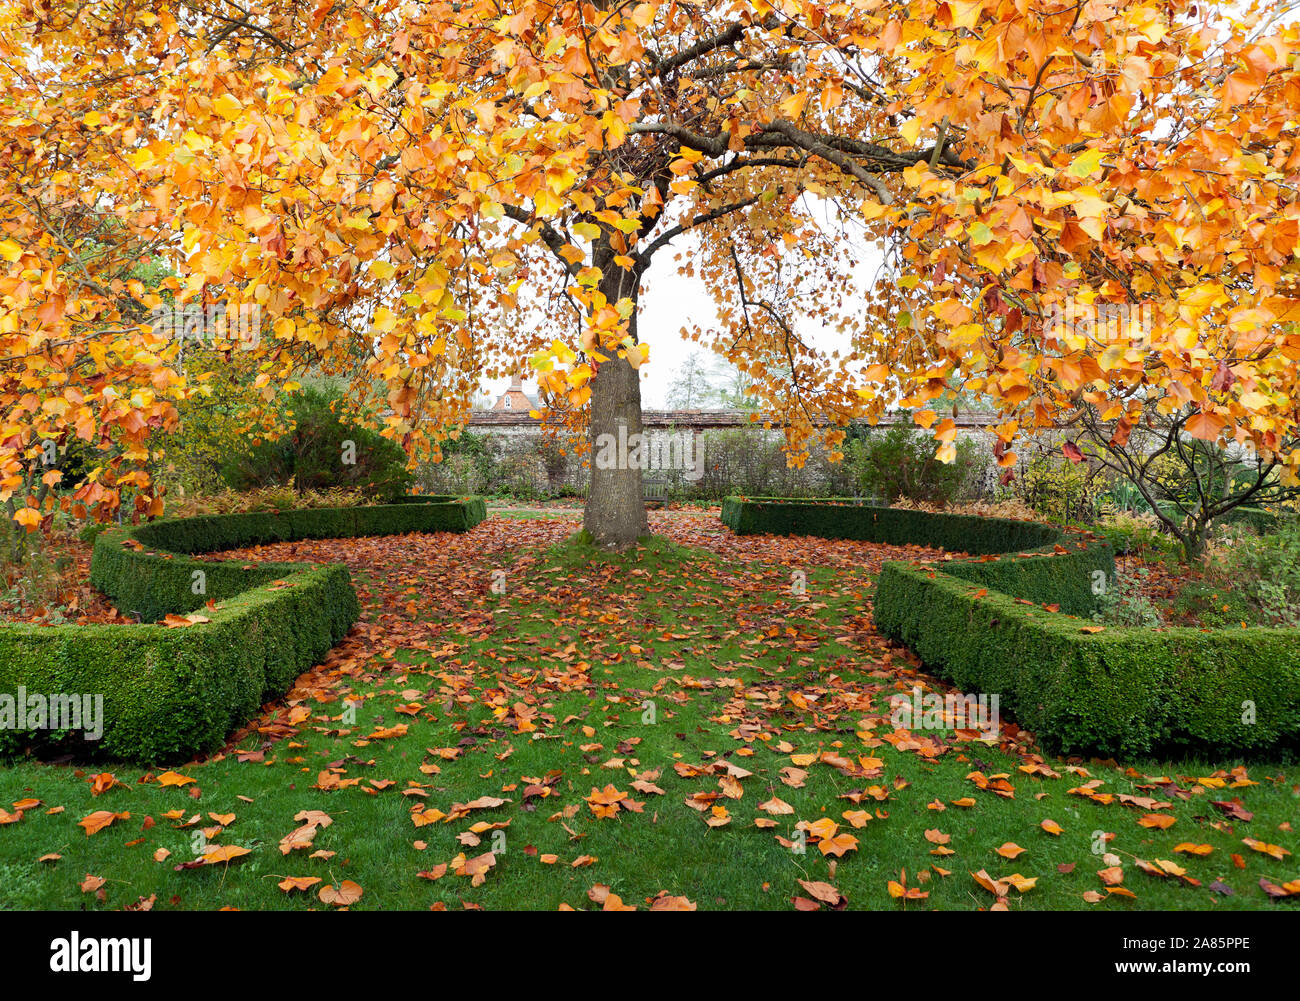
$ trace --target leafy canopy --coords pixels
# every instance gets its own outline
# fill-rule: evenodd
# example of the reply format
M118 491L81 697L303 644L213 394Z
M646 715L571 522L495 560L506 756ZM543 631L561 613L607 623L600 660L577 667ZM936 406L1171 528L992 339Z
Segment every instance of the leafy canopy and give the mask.
M1010 466L1016 437L1094 406L1122 441L1146 413L1191 409L1190 434L1250 445L1297 475L1300 450L1285 451L1297 421L1296 257L1300 31L1279 21L1280 3L1252 3L1236 14L1192 1L1058 4L1025 0L605 2L263 2L250 7L165 0L8 0L0 9L0 498L30 505L36 449L44 438L120 442L120 461L77 491L78 503L111 507L132 486L138 510L152 511L148 435L173 427L188 386L169 340L146 323L158 295L129 275L142 256L166 256L177 273L165 282L178 303L258 304L263 315L256 386L269 400L303 368L346 376L360 393L382 385L383 432L414 453L433 448L465 417L481 377L510 373L530 358L549 405L581 414L600 363L620 354L639 367L650 355L634 324L638 291L652 257L688 231L699 231L698 251L679 266L702 277L721 307L722 324L695 333L749 375L764 410L786 430L795 460L818 434L835 450L851 417L878 415L895 400L913 408L950 460L957 428L926 405L953 387L988 397L1002 410L1000 461ZM1142 332L1052 321L1087 304L1148 306ZM862 247L876 247L887 264L864 297L852 292ZM839 333L837 351L800 337L795 320L820 322Z

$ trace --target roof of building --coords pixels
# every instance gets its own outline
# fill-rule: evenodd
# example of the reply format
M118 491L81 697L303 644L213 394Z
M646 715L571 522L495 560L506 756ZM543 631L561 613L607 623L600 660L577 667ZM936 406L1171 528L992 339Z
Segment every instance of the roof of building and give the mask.
M522 412L526 417L528 412L536 407L536 403L523 390L521 376L516 376L509 387L497 400L492 408L492 412L503 412L513 414Z

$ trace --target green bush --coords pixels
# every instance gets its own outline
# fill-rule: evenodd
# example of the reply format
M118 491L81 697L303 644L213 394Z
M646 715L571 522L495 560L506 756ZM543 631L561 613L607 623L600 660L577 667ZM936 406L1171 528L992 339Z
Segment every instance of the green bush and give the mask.
M1206 565L1204 579L1192 577L1180 587L1174 601L1175 611L1201 625L1212 627L1247 624L1276 627L1300 627L1300 527L1289 521L1282 521L1266 534L1227 531L1213 549Z
M252 446L249 451L230 460L223 469L223 478L236 491L291 484L298 490L360 489L366 496L388 500L402 494L412 481L405 452L394 442L369 429L340 420L334 410L338 397L308 387L291 398L288 415L295 428L279 439Z
M1241 589L1194 578L1180 587L1172 602L1173 611L1178 617L1189 619L1206 628L1237 628L1256 619L1258 612Z
M97 539L91 567L91 584L114 599L120 611L149 623L166 615L194 611L211 599L220 600L286 575L291 565L261 564L249 568L237 563L186 559L176 554L201 554L242 547L307 539L342 538L424 532L467 531L486 517L486 508L481 498L403 497L393 504L350 508L321 508L203 516L151 523L134 530L105 532ZM204 572L206 586L204 594L194 594L193 575L196 570ZM137 543L145 548L138 550L125 543Z
M926 666L968 692L998 693L1003 707L1050 749L1070 753L1133 754L1275 754L1300 750L1300 629L1100 628L1090 620L1116 573L1110 543L1081 531L1037 523L835 504L732 498L723 505L723 520L737 532L760 531L941 547L973 555L932 564L889 561L883 567L873 599L873 617L880 634L911 647Z
M1043 453L1032 458L1019 473L1013 484L1015 492L1027 505L1045 517L1066 524L1079 524L1094 521L1104 485L1093 469L1085 462L1075 463L1056 453Z
M977 443L967 438L957 441L955 461L945 464L936 458L936 443L931 436L907 425L896 425L884 432L868 434L850 443L846 453L846 460L856 473L857 485L861 493L882 498L891 503L901 498L942 506L962 495L972 492L972 485L983 477L990 461Z
M1098 599L1098 609L1093 615L1094 621L1111 625L1156 628L1164 625L1164 620L1159 610L1147 595L1146 586L1150 571L1145 567L1139 567L1130 573L1116 573Z
M197 611L210 621L173 629L162 625L116 626L0 626L0 693L102 694L105 730L98 745L75 744L76 734L43 731L0 730L0 753L15 753L26 743L64 743L74 751L148 763L177 762L220 745L226 734L252 716L264 702L285 692L299 674L318 662L359 617L359 605L345 567L196 560L192 555L276 541L429 531L461 531L479 522L486 513L481 500L418 497L386 506L214 515L104 531L96 539L90 579L124 611L145 621Z
M1106 517L1091 527L1093 531L1110 542L1117 555L1127 555L1152 553L1162 555L1180 553L1182 548L1169 536L1164 534L1154 516L1149 514L1133 514L1126 511L1119 511Z
M703 430L695 439L696 455L702 456L702 468L648 470L648 474L666 482L667 499L677 501L719 500L734 494L779 494L783 496L852 495L855 489L855 472L848 460L831 463L824 448L814 447L803 466L791 468L782 449L784 437L758 425L736 428ZM453 441L442 442L442 461L421 465L415 482L429 491L491 495L531 501L561 497L583 497L588 492L590 455L584 456L563 433L553 438L548 433L517 437L494 432L466 432ZM694 433L690 427L655 429L652 434Z
M1294 513L1286 513L1276 512L1256 507L1240 506L1230 510L1215 520L1219 523L1246 526L1260 533L1273 532L1294 523Z
M1098 508L1105 512L1126 512L1133 515L1139 515L1151 513L1151 506L1136 485L1128 480L1117 477L1109 483L1096 499Z
M922 511L857 503L850 500L807 500L800 498L730 497L722 503L721 520L739 534L807 535L884 543L926 545L975 554L998 553L1044 545L1061 538L1061 529L1043 523L953 514L938 515Z
M1187 754L1250 755L1288 753L1300 748L1300 629L1201 630L1192 628L1148 629L1110 628L1091 634L1080 619L1021 604L1013 597L990 590L982 595L966 581L929 567L890 562L884 566L875 598L875 621L880 632L911 647L926 665L966 691L999 693L1002 706L1052 750L1068 753L1182 756ZM1254 723L1242 721L1253 705Z

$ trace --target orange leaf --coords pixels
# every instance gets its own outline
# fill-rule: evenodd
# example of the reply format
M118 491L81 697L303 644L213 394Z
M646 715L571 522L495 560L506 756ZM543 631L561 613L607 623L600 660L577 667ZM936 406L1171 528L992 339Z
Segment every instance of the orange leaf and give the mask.
M280 889L286 892L291 892L297 890L305 890L322 881L320 877L310 876L304 877L285 877L277 884Z
M319 890L318 897L322 902L339 906L348 906L361 898L364 892L361 886L349 880L345 880L337 886L328 883Z
M102 810L93 812L77 823L85 829L87 836L92 835L112 824L115 820L131 818L129 813L116 813L112 811Z

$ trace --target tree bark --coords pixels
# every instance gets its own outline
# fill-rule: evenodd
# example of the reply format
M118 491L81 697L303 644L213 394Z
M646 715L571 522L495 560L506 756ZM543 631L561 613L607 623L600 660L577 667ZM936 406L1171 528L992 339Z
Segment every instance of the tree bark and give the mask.
M643 432L639 374L625 358L612 357L600 364L591 382L590 415L591 472L589 492L584 513L584 527L599 548L627 549L649 533L642 483L643 450L633 446ZM637 339L636 312L640 274L623 272L612 264L606 264L606 295L609 303L630 296L635 304L628 328L634 343ZM612 454L614 462L606 461Z
M1209 520L1201 514L1194 518L1180 539L1184 549L1185 556L1189 563L1197 564L1204 561L1208 548L1211 524Z

